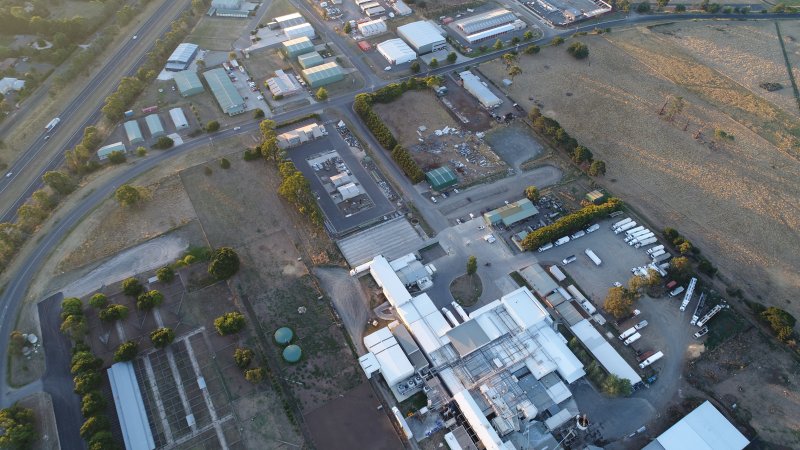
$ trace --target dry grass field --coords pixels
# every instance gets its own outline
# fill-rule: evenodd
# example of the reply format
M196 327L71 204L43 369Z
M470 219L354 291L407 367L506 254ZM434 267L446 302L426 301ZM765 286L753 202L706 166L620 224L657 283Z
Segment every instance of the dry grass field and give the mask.
M608 173L600 183L621 197L657 227L673 226L695 243L720 269L721 275L753 299L800 315L800 303L794 299L800 284L797 269L800 262L796 249L800 247L800 168L797 133L800 125L786 74L773 24L699 22L628 30L580 39L590 47L589 60L579 61L567 56L565 47L545 48L538 56L521 58L524 74L517 77L509 92L527 109L538 103L545 114L558 120L568 131L608 164ZM730 407L733 399L743 411L741 418L755 428L761 438L774 444L797 447L797 432L786 418L796 416L800 403L783 378L797 372L763 339L736 348L737 342L751 342L750 332L742 333L710 355L709 363L700 375L709 377L701 384ZM669 99L682 96L685 106L670 120L659 113ZM486 64L481 71L498 81L505 69L501 64ZM785 90L769 93L757 86L764 82L781 82ZM734 135L733 141L715 138L716 128Z
M731 279L760 301L800 314L800 303L792 301L800 283L796 269L800 260L795 249L800 247L800 183L800 164L794 156L799 142L792 132L800 127L797 116L766 100L759 91L747 89L745 82L702 63L697 53L714 53L680 45L685 40L642 28L608 35L584 38L591 52L588 62L568 58L563 47L547 48L534 58L522 58L523 74L516 79L510 93L530 109L529 95L541 104L544 113L555 118L571 133L593 150L596 156L608 162L608 173L602 183L631 204L658 226L673 226L687 236ZM686 106L671 122L658 114L665 102L672 96L683 96ZM491 63L481 69L497 79L503 75L503 66ZM714 130L718 128L736 136L733 141L715 142ZM751 75L749 80L773 81L777 71L771 69L771 75ZM706 24L681 25L685 31L698 26L706 33ZM738 49L732 32L724 44Z

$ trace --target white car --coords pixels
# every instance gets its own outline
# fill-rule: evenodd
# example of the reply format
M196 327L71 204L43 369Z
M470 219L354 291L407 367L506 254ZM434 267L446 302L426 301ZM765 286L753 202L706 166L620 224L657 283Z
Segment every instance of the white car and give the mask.
M236 127L235 128L234 126L233 131L237 131L241 129L241 127L239 126Z
M694 337L698 339L708 333L709 330L707 326L705 326L698 331L699 332L694 333Z
M614 287L622 287L622 284L620 282L616 281L613 284Z
M6 178L11 177L13 174L13 172L7 172L5 175Z
M485 229L485 225L480 225L476 228L479 230L481 230Z
M577 260L575 255L571 255L562 260L562 264L565 265L566 265Z
M390 66L386 66L384 69L384 71L391 71L392 67Z
M134 35L132 38L132 40L136 40L138 37L138 35Z
M491 244L495 242L496 240L496 238L492 235L494 234L488 234L484 236L484 240L489 243Z

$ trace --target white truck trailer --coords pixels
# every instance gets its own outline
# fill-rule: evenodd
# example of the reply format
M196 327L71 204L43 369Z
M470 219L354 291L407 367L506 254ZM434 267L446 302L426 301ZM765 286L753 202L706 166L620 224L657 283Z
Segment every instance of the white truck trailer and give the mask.
M680 309L681 312L685 311L686 308L690 302L697 282L697 279L693 277L690 281L685 293Z
M652 237L654 237L654 233L651 231L646 232L648 233L644 233L634 237L626 241L628 244L632 246L644 240L646 240Z
M637 223L632 221L625 224L613 230L615 234L619 234L630 229L634 228L637 224Z
M662 244L652 247L646 251L647 253L651 255L657 252L665 249L664 245Z
M633 247L638 248L652 244L656 242L657 242L657 238L654 236L648 238L643 240L639 240Z
M629 236L631 236L643 230L645 230L645 226L641 225L627 231L626 232L626 237Z
M640 339L641 338L641 334L637 332L638 333L635 333L629 337L623 342L625 346L627 346Z
M615 229L623 225L632 221L632 220L629 216L628 218L621 220L611 225L611 229Z
M602 264L602 260L590 249L586 249L584 253L592 260L596 266L600 266Z
M642 369L652 364L660 359L664 356L663 352L659 351L658 352L654 354L640 363L639 366Z
M626 330L621 334L619 335L619 339L623 341L637 332L637 330L635 326L633 326Z

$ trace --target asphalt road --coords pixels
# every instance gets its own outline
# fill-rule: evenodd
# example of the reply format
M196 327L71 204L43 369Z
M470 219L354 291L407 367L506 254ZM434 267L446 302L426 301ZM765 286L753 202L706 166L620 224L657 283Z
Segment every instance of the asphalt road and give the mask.
M13 162L7 171L13 175L0 178L0 196L9 195L12 185L28 182L26 188L13 202L6 198L2 200L7 205L0 216L0 221L5 222L13 220L19 207L32 195L33 191L43 186L41 177L46 171L55 169L64 162L64 150L74 147L81 139L85 128L98 122L100 118L100 109L106 96L115 90L119 82L115 81L110 89L99 97L96 93L115 73L114 68L127 64L130 68L125 72L124 76L132 76L144 61L156 38L169 30L170 23L181 14L185 7L172 16L167 24L163 25L164 15L175 8L176 3L167 0L136 32L140 38L136 40L130 39L108 60L104 66L58 116L63 120L51 133L42 132L17 160ZM86 103L94 100L94 113L81 117L76 115ZM54 153L50 158L41 161L40 157L48 153ZM132 54L140 54L137 59L129 61ZM158 24L162 24L161 29L157 29ZM186 7L190 4L184 0ZM44 138L49 135L49 139Z
M117 187L152 169L161 163L178 155L208 144L211 139L222 138L258 130L258 122L252 122L241 126L240 131L225 130L214 135L193 139L180 146L164 152L154 152L149 156L130 165L127 170L114 179L95 187L45 235L40 237L36 247L19 267L18 271L12 275L0 298L0 348L7 348L9 332L14 328L18 309L35 275L58 244L80 221L103 201L111 196ZM384 163L388 160L372 137L355 117L350 108L354 92L331 99L326 105L313 105L273 118L278 122L294 117L298 117L324 107L336 107L344 109L353 124L382 157ZM655 21L669 21L731 17L721 15L687 14L664 17L660 16L644 16L607 22L561 32L566 35L578 31ZM421 197L404 178L395 165L390 162L383 167L397 183L404 195L420 203ZM437 74L469 65L474 65L496 57L505 52L501 50L462 64L440 68L431 73ZM9 406L7 378L3 375L0 404L4 407ZM786 15L761 14L757 17L733 16L734 18L765 19L786 18ZM33 178L24 198L28 197L38 183L42 171ZM0 358L0 373L6 374L7 358ZM43 328L57 329L57 326L45 322L47 315L42 318ZM51 167L63 157L59 154L47 167ZM84 123L88 125L99 114L99 110ZM72 437L62 442L62 448L73 448L63 443L72 441ZM433 228L442 229L447 226L437 222ZM69 415L77 415L73 407L71 412L63 412ZM55 387L62 395L65 387ZM364 88L358 92L368 91L373 88ZM438 217L444 220L437 212L432 218ZM48 339L44 339L44 345L49 346ZM788 16L795 19L800 15ZM2 220L8 220L4 214Z

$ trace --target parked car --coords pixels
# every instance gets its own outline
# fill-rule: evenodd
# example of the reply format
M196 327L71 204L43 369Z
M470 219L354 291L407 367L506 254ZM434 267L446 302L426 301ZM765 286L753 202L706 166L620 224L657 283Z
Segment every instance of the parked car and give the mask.
M576 261L576 257L575 255L571 255L562 260L562 264L565 265L569 264L570 263Z
M694 337L698 339L708 333L709 330L707 326L705 326L698 331L699 332L694 333Z

